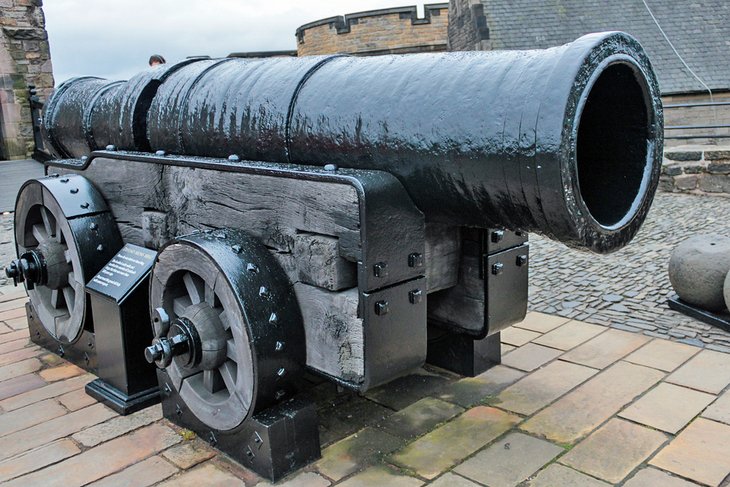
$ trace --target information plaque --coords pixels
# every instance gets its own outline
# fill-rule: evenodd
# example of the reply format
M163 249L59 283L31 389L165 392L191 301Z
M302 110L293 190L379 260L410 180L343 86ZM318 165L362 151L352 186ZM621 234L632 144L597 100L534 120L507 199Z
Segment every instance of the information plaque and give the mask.
M89 291L98 293L113 299L118 303L123 302L126 298L147 275L151 268L157 255L156 251L130 244L126 244L93 278L86 286Z

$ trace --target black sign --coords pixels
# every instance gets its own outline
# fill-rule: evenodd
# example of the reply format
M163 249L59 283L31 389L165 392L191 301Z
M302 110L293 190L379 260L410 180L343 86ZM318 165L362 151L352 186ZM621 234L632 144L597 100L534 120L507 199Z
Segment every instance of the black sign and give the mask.
M158 252L131 244L126 244L102 269L86 286L87 290L109 297L120 303L125 299L148 274Z

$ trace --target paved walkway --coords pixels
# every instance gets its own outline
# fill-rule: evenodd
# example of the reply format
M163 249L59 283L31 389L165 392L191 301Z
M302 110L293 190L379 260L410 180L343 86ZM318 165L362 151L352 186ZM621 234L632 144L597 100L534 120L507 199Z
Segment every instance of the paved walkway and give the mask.
M666 272L672 250L684 239L700 233L712 233L730 236L730 198L718 196L705 196L658 193L648 217L635 239L625 248L612 254L600 256L586 252L568 249L562 245L537 236L531 236L530 309L653 336L664 337L724 352L730 352L730 334L669 309L665 298L673 292Z
M40 177L44 176L44 165L34 160L14 160L12 161L0 161L0 213L10 211L14 211L16 195L21 185L28 179Z
M495 486L578 486L681 487L726 485L730 471L730 355L671 341L532 312L524 322L504 333L504 363L475 378L458 378L439 370L425 370L369 392L365 397L337 391L331 383L321 383L313 389L320 416L324 458L280 485L301 486L420 486L426 484L441 487ZM85 394L82 388L93 376L29 343L22 306L26 298L13 288L0 288L0 481L10 486L152 485L189 486L207 485L240 486L267 485L262 479L237 466L191 434L162 419L159 405L123 418Z

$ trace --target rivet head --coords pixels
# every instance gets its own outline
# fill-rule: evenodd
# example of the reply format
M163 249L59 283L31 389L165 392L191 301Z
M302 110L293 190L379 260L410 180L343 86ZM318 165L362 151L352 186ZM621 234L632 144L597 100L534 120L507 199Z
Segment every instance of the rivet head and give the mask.
M98 228L98 224L93 222L91 222L89 228L92 230L96 230Z
M272 312L269 318L269 323L274 324L278 321L278 315L274 312Z
M116 151L116 146L111 144L109 146L108 144L105 148L106 151Z
M228 156L228 161L231 162L238 162L240 161L240 157L239 156L235 154L232 154Z
M100 252L104 251L104 246L101 244L99 244L96 248L97 251Z
M68 183L69 181L69 179L67 178L63 178L59 180L62 183Z
M338 168L337 165L333 164L327 164L324 166L324 170L329 171L337 171Z
M86 162L88 160L88 156L83 156L80 158L81 162Z
M72 188L71 190L70 188L70 193L73 194L77 194L79 191L79 189L77 188Z
M89 203L87 202L83 202L85 203L80 204L80 206L82 209L86 209L89 208Z
M231 246L232 251L237 254L240 254L242 250L242 248L241 246L236 244L236 245Z
M504 268L504 264L500 262L498 262L494 264L493 263L491 271L493 275L497 275L502 274Z
M387 263L383 262L380 262L373 265L373 273L375 277L383 278L388 276L388 268Z
M491 239L492 243L497 243L503 240L505 233L503 230L496 230L491 233Z
M388 302L384 300L380 300L375 303L375 311L376 315L382 315L380 316L387 314L389 311L389 304Z
M528 256L526 255L519 255L518 257L517 255L516 262L517 266L523 266L527 264L528 260Z
M277 372L277 376L282 377L286 374L286 369L282 367L283 368L279 368Z
M423 255L420 253L411 253L408 257L408 266L413 268L418 267L422 267L424 263Z
M163 150L157 150L155 153L156 156L165 156L166 154L167 153Z
M277 341L275 344L275 350L276 352L280 352L283 351L285 345L284 342L280 341Z
M286 392L283 390L277 390L275 394L275 398L276 400L280 400L282 398L286 395Z
M259 271L259 270L258 266L252 263L248 263L247 266L247 271L253 273L258 273Z
M421 302L423 297L423 292L419 289L416 289L409 291L409 299L410 303L415 304L417 304Z
M269 296L270 298L270 292L267 287L263 286L261 286L259 290L259 296L268 298Z

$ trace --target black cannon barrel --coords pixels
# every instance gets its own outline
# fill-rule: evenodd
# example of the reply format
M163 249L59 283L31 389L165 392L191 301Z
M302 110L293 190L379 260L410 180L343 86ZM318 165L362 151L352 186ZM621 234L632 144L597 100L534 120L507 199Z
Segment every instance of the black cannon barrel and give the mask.
M115 143L120 148L220 157L235 154L244 159L385 170L397 176L428 220L477 227L499 226L538 232L567 244L606 253L628 244L645 218L658 183L662 153L663 119L658 85L649 60L635 38L621 32L588 34L569 44L545 50L442 53L368 57L344 56L203 61L183 66L171 73L157 90L147 113L145 137Z

